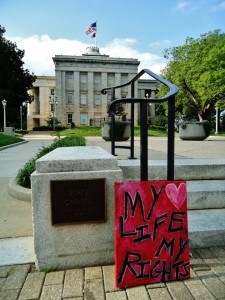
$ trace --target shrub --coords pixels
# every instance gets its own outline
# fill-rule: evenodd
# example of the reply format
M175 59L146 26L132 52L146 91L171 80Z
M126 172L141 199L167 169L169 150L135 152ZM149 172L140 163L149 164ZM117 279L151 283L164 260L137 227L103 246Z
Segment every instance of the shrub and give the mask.
M71 136L67 136L66 138L60 139L55 140L50 146L44 147L41 148L34 158L30 159L24 166L24 167L19 170L16 177L16 183L21 186L27 188L31 188L31 181L30 183L31 174L35 171L36 167L35 165L36 161L36 160L50 152L55 149L59 147L66 147L81 146L85 146L86 142L84 137Z
M155 123L154 125L162 127L166 128L164 127L166 127L168 122L168 118L167 117L162 115L159 115L155 117Z
M206 135L209 136L211 132L212 128L212 127L209 121L205 120L203 121L202 121L204 129Z
M29 131L28 130L16 129L15 132L16 134L23 135L27 134Z
M33 130L34 131L52 131L52 127L48 126L36 126L38 127L34 127Z
M35 164L36 160L35 158L31 158L24 166L24 167L19 170L16 177L16 183L21 186L27 188L31 188L31 184L30 179L31 174L35 171Z
M33 131L52 131L53 129L53 127L51 126L37 126L39 127L35 127L34 126ZM64 127L59 125L55 127L55 131L58 131L63 130L68 128L66 127Z

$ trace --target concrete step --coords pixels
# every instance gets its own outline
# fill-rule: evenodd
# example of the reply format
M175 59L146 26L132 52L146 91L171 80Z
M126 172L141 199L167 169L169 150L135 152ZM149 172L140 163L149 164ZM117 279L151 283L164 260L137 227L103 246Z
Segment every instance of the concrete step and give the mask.
M34 247L34 240L33 236L27 236L25 237L10 238L4 239L0 239L0 266L10 265L17 264L22 264L31 263L35 262L36 256L35 258Z
M188 226L190 245L191 248L214 247L213 246L225 246L225 209L205 209L203 210L188 210Z
M205 209L203 210L188 210L188 225L190 245L191 248L198 248L220 246L225 246L225 209ZM26 263L35 262L34 245L34 241L33 237L25 237L10 239L4 239L0 240L0 266L3 265Z
M225 159L175 159L175 180L198 180L221 179L225 179ZM124 181L140 181L140 160L118 160L118 165L123 171L124 177ZM167 160L148 160L148 168L149 180L167 180Z
M200 209L225 208L225 180L199 180L197 181L187 181L187 193L188 209L197 210L195 209Z

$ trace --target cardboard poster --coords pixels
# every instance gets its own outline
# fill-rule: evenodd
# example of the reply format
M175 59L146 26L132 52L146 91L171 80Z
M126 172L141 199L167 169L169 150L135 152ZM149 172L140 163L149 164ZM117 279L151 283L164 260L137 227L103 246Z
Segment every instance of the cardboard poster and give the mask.
M186 181L148 181L146 182L121 182L115 183L115 266L116 286L121 288L131 286L153 283L189 279L190 275L189 250L187 216L187 204Z

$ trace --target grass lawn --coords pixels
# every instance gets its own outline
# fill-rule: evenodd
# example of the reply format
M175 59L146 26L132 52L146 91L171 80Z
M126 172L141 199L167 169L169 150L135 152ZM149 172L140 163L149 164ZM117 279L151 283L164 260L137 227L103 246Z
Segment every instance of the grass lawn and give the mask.
M85 127L78 127L74 129L68 129L57 132L52 133L53 136L58 136L56 135L65 136L73 135L80 136L101 136L101 127L87 126L83 126ZM154 129L149 128L148 131L149 136L159 136L157 137L167 136L167 133L164 131L162 131ZM134 130L134 135L136 136L140 136L140 127L136 126Z
M211 134L214 136L225 136L225 132L218 132L220 133L215 134L217 133Z
M74 129L67 129L52 133L51 135L54 136L59 136L57 135L64 136L68 136L72 135L81 136L101 136L101 127L89 126L86 126L82 127L78 127Z
M30 131L24 130L16 130L15 132L15 136L20 137L22 137Z
M9 136L5 135L2 133L0 133L0 147L5 146L16 143L24 141L23 140L23 139L13 136Z

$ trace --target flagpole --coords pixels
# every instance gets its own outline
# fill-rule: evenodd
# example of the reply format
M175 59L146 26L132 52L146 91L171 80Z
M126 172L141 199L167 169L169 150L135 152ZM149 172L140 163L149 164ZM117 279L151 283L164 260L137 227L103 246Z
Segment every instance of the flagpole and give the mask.
M97 48L97 19L96 22L89 25L87 29L86 28L86 33L87 35L91 34L91 37L94 38L95 38L95 48Z

